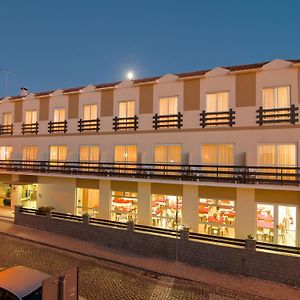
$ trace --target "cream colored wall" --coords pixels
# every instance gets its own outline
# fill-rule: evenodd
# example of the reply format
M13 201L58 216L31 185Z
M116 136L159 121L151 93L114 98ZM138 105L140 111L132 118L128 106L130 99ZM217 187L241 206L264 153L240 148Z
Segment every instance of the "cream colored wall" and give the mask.
M48 177L44 177L40 176L38 179L38 190L37 205L38 207L43 206L50 206L54 207L56 211L75 214L75 205L76 201L75 197L76 189L76 178L66 178Z

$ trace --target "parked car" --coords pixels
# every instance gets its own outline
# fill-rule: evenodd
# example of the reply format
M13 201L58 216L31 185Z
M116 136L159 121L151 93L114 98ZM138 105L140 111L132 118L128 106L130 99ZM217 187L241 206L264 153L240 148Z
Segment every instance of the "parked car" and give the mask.
M16 267L7 268L0 272L0 300L42 300L42 282L51 275L49 275L40 271L36 270L23 266L14 266Z

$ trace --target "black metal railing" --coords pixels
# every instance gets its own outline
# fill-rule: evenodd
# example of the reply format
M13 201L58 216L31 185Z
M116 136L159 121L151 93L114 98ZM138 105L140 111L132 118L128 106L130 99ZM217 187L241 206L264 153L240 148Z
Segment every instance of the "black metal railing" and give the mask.
M13 135L13 131L14 125L12 124L10 125L0 125L0 135Z
M126 117L122 118L115 116L113 119L113 129L114 131L123 130L137 130L138 128L138 116L136 115L133 117Z
M225 125L232 127L235 123L235 113L236 112L231 109L229 111L217 112L207 112L203 110L200 114L200 126L203 128L208 126L212 126Z
M94 131L99 132L100 128L100 120L98 117L97 119L89 120L84 120L80 119L78 122L78 130L80 133L86 131Z
M48 124L48 132L49 134L56 133L62 133L60 132L66 133L67 131L67 120L59 122L54 122L50 121Z
M294 125L298 122L298 109L299 108L294 105L289 106L291 107L283 108L264 109L260 106L257 111L257 116L256 114L257 119L256 123L260 126L264 125L265 124L288 123Z
M72 162L34 161L12 160L0 160L0 170L12 172L52 173L63 174L116 177L156 179L183 181L197 181L227 183L252 184L296 185L300 184L300 167L281 167L259 166L223 166L209 165L149 164L127 163L88 162Z
M153 128L156 130L160 128L176 128L180 129L183 125L183 114L180 112L176 113L178 114L166 115L161 115L155 114L153 117Z
M37 121L36 123L32 123L26 124L27 123L22 123L22 133L23 135L28 134L38 134L39 128L39 124Z
M300 253L300 248L298 247L289 246L276 244L271 244L260 242L256 242L256 249L263 250L278 252L282 252L291 254L295 254L299 255Z

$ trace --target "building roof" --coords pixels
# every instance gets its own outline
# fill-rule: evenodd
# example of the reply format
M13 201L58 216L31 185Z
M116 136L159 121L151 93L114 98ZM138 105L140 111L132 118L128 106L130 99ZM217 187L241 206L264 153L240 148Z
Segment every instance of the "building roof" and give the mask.
M265 62L256 63L252 64L248 64L229 66L221 67L230 71L243 71L259 69L272 61L267 61ZM208 72L213 69L206 69L204 70L199 70L190 72L186 72L174 74L180 78L187 78L191 77L204 76ZM163 76L153 76L155 77L150 77L132 80L134 84L149 83L156 81ZM118 81L116 82L107 83L103 83L92 85L97 89L108 88L112 88L116 86L122 82ZM87 86L79 86L81 87L76 87L63 89L63 93L66 94L70 93L79 92ZM46 96L52 94L55 90L45 91L35 93L36 97ZM10 99L11 100L21 99L23 96L18 95L14 96L11 96ZM287 61L294 63L300 63L300 59L292 59ZM0 98L0 101L5 98L6 97Z

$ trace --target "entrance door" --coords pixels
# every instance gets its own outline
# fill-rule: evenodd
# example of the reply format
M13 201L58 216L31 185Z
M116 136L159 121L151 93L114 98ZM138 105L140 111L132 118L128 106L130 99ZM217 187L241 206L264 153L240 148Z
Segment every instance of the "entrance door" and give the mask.
M257 240L262 242L279 244L283 245L292 246L297 246L297 207L295 206L274 205L266 204L257 204Z

